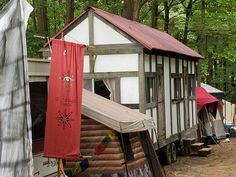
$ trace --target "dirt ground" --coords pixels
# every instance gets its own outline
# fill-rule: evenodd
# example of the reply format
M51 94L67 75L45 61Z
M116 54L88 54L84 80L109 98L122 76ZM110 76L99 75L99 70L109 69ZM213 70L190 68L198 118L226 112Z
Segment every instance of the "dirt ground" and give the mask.
M236 138L230 138L230 142L224 142L224 140L221 140L220 144L216 145L211 145L212 150L211 154L206 157L192 156L178 156L177 158L177 162L167 166L164 166L166 177L236 177Z

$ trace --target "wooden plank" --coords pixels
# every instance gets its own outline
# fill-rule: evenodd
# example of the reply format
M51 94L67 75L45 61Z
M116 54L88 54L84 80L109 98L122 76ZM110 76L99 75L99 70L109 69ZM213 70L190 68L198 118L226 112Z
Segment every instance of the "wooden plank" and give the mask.
M150 135L149 135L148 131L143 131L145 132L140 132L139 134L142 145L142 147L146 157L149 164L150 169L152 172L153 176L158 177L164 177L164 174L156 154L155 150L151 141Z
M114 101L118 103L122 102L121 101L121 96L119 95L121 95L120 91L121 93L120 88L120 77L116 77L118 78L115 78L115 100Z
M139 110L140 112L145 114L146 112L146 107L145 109L146 101L145 85L145 76L144 61L144 57L143 53L140 53L139 56L139 65L138 63L139 67Z
M130 54L139 53L143 51L143 50L142 46L135 44L115 44L97 45L93 45L95 44L91 41L91 44L90 44L84 48L84 55L103 55L120 54ZM51 56L51 54L48 48L44 48L40 51L43 53L43 58L47 59L47 58ZM92 40L92 39L89 34L89 40Z
M91 9L88 13L88 17L89 29L89 45L94 45L94 17L93 12Z
M139 109L139 104L122 104L122 105L127 107L131 109Z
M88 16L89 30L89 46L93 46L94 44L94 20L93 13L91 10L88 12ZM95 60L94 53L90 52L89 55L89 63L90 73L94 73Z
M96 73L84 73L83 76L84 74L84 79L106 79L113 78L128 77L138 77L139 75L140 74L136 71L132 71L134 72L112 72Z
M165 90L169 89L170 99L171 101L172 97L172 93L171 90L173 89L171 88L175 86L172 86L171 79L171 57L169 57L169 88L164 88ZM171 130L171 135L173 135L173 118L172 113L173 109L172 111L172 104L170 100L170 116Z
M151 103L147 103L146 105L146 109L152 108L156 108L158 104L157 102L153 102Z
M93 45L85 47L84 54L85 52L85 55L93 54L96 55L102 55L119 54L129 54L142 52L143 48L138 45L132 44L110 44L108 45Z

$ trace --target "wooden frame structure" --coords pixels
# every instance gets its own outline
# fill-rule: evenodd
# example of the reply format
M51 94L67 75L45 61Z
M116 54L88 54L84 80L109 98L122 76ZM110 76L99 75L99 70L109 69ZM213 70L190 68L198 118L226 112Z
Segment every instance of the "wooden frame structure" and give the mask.
M84 88L96 93L95 86L97 80L102 80L105 84L113 95L113 101L134 109L151 116L156 124L156 128L149 132L156 149L161 148L167 145L183 138L196 129L197 121L196 112L195 88L198 81L198 60L202 57L198 55L195 56L188 54L175 51L158 49L158 48L149 49L134 36L136 35L129 34L116 24L112 23L111 18L118 18L122 22L121 18L95 8L90 8L85 12L60 31L54 38L62 38L66 41L82 43L86 45L85 49L84 66ZM30 65L29 69L30 75L34 74L32 80L48 77L48 60L37 61L38 65L42 65L43 68L46 67L46 71L35 73L33 60L29 60ZM46 44L44 49L41 50L44 59L50 59L50 54ZM180 45L175 39L170 39ZM107 14L111 16L112 17L107 19ZM192 50L185 46L187 51ZM130 24L129 28L135 30ZM184 52L185 48L182 48Z

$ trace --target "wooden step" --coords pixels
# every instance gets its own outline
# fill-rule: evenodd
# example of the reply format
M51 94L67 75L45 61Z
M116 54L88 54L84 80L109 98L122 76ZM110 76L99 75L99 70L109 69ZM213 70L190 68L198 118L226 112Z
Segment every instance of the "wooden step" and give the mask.
M203 148L204 144L205 143L197 142L199 143L195 143L190 145L190 149L194 151L197 151Z
M212 149L213 148L203 148L199 150L198 151L199 156L206 156L210 154Z
M189 155L190 153L190 147L192 143L193 145L196 141L196 138L185 138L187 139L183 139L183 143L184 149L183 154L185 155Z
M187 139L183 139L183 145L186 146L190 146L190 145L195 143L196 142L196 138L185 138Z

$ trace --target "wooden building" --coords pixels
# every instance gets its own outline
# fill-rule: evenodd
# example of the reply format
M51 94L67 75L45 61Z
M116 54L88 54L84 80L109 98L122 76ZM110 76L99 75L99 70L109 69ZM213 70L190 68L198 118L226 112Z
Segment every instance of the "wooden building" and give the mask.
M54 38L62 38L67 41L85 44L84 71L84 88L101 95L130 108L135 109L152 117L156 128L150 131L151 137L156 149L163 148L168 151L174 151L175 147L174 142L181 139L191 132L196 130L197 119L196 116L196 109L195 88L197 84L198 74L198 61L203 57L168 34L130 20L109 13L96 8L91 7L63 28ZM50 54L47 43L41 51L44 59L50 59Z

